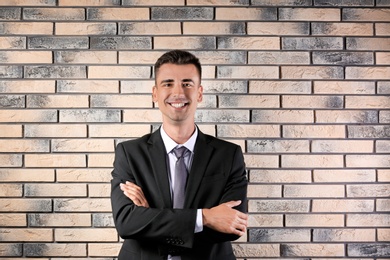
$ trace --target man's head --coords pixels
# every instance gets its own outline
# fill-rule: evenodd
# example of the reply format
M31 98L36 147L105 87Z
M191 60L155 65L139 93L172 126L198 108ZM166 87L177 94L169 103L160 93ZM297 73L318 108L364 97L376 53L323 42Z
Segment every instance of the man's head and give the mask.
M199 78L201 79L202 72L201 65L198 58L192 54L186 51L178 50L174 50L165 53L157 60L154 67L155 73L155 78L157 78L157 75L159 70L162 65L167 64L183 65L192 64L195 66L199 74Z
M160 57L156 63L155 70L155 84L152 95L153 101L158 103L158 106L163 116L163 122L165 126L172 125L185 125L190 127L194 127L194 118L197 105L203 98L203 89L200 78L201 72L200 61L193 55L184 51L175 50L166 53Z

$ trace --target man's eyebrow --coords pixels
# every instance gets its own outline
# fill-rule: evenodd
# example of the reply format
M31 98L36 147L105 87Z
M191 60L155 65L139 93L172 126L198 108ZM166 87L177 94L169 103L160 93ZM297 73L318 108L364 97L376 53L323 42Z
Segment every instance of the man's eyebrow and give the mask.
M159 83L167 83L174 82L174 80L172 79L166 79L164 80L163 80Z
M161 80L160 84L163 83L170 83L175 81L172 79L164 79L166 80ZM183 79L182 82L195 82L191 79Z
M182 82L195 82L191 79L183 79Z

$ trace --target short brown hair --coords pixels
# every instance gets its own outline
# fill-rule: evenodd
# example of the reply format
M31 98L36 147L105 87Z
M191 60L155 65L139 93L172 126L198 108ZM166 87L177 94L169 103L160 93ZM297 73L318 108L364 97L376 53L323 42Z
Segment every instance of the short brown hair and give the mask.
M196 68L199 74L200 79L201 78L202 72L201 65L198 58L192 54L186 51L178 50L174 50L165 53L157 60L154 67L155 72L155 76L156 78L159 68L164 64L168 64L182 65L193 64Z

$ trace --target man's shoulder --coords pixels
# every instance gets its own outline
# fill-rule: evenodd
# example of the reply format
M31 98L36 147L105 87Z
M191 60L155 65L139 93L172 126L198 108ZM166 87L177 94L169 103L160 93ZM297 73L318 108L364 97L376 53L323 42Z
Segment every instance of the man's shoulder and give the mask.
M220 147L224 148L225 149L236 149L240 146L236 144L227 140L221 139L214 136L209 135L207 134L203 134L206 140L206 142L213 146L217 148Z
M146 144L149 140L153 133L150 133L146 134L141 137L139 137L132 139L120 142L119 144L125 147L137 146Z

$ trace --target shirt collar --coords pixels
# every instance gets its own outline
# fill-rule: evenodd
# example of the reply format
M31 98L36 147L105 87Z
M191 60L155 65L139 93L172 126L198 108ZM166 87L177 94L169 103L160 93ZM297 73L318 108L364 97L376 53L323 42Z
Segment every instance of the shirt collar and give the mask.
M193 153L196 140L198 135L198 130L196 126L195 129L195 130L191 137L182 145L177 144L174 140L172 140L164 130L163 125L160 129L161 136L166 149L167 154L169 154L175 147L180 146L178 147L184 146Z

